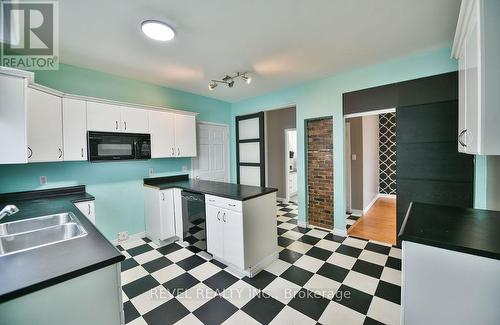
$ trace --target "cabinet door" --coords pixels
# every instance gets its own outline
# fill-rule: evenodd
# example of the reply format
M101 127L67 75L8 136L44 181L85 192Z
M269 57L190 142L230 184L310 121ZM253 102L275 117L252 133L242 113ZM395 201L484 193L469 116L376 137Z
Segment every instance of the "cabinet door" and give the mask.
M223 236L224 232L223 226L221 209L210 205L206 205L206 222L207 244L207 251L213 255L224 259L224 245L223 247L224 240Z
M195 116L175 114L175 144L176 142L175 155L177 157L192 157L196 156L196 123Z
M87 102L87 126L88 130L93 131L113 132L117 132L121 131L120 124L120 107L116 105L107 104L94 102Z
M166 112L156 111L149 111L149 123L151 138L151 158L161 158L174 157L175 151L175 139L174 114Z
M81 202L75 203L75 205L94 225L95 223L95 201L83 201L85 202Z
M146 110L137 108L129 107L121 107L120 111L121 121L121 131L129 133L149 133L148 113Z
M465 100L465 124L466 130L465 135L466 153L478 154L480 149L480 131L479 126L480 116L480 93L479 89L480 85L480 40L478 18L478 12L477 5L475 5L470 20L470 27L465 42L465 87L466 91Z
M63 137L64 159L66 161L70 161L87 160L87 135L86 137L87 130L86 117L87 119L86 110L86 102L82 100L63 98Z
M28 93L27 129L28 139L28 162L38 162L63 161L62 119L61 98L57 96L44 92L35 89L29 88Z
M243 240L244 242L243 233L243 220L242 215L243 214L223 209L225 210L221 210L222 216L222 222L224 226L223 236L224 248L224 252L223 259L241 269L244 269L244 257Z
M160 191L161 201L161 212L160 219L161 217L160 223L161 227L160 232L160 240L168 239L175 236L175 217L174 200L173 189L166 190Z
M466 134L466 102L465 67L466 54L464 49L461 57L459 59L459 72L458 70L459 78L459 105L458 128L458 152L466 152L466 142L465 138Z

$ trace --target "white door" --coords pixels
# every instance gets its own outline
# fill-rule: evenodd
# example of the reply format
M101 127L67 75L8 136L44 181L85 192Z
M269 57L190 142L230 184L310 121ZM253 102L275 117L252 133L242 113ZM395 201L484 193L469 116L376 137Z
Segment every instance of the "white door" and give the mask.
M136 108L130 107L121 107L120 111L121 125L121 131L129 133L149 133L148 111L143 109Z
M88 101L87 104L87 124L88 130L92 131L115 132L121 132L120 107L115 105L93 102Z
M161 207L160 223L161 227L160 234L160 240L164 240L175 236L175 217L174 200L173 189L166 190L160 191Z
M149 125L151 137L151 158L163 158L174 157L175 151L175 137L174 114L168 112L154 111L149 111Z
M222 209L210 205L206 205L206 215L207 251L213 255L218 257L223 258L224 254L224 246L223 237L224 231L221 212Z
M176 157L193 157L197 155L196 148L196 123L195 116L187 115L175 114L175 140L176 146L175 151Z
M87 142L86 107L86 102L82 100L63 98L63 137L64 159L66 161L70 161L87 160Z
M44 92L35 89L29 88L28 95L27 115L28 125L27 131L28 137L28 162L39 162L62 161L63 157L62 120L62 116L61 97Z
M229 168L228 159L228 126L198 123L197 128L197 137L198 153L197 157L193 159L193 173L195 177L204 180L209 180L223 182L228 182L228 172Z
M265 186L265 165L264 130L264 112L236 117L236 145L237 183L246 185Z
M83 201L85 202L81 202L75 203L75 205L94 225L95 223L95 202L93 201Z
M244 243L243 234L243 221L242 214L227 210L223 209L225 210L221 210L222 216L222 222L224 226L223 236L224 250L224 254L223 259L241 269L244 269L244 256L243 241Z

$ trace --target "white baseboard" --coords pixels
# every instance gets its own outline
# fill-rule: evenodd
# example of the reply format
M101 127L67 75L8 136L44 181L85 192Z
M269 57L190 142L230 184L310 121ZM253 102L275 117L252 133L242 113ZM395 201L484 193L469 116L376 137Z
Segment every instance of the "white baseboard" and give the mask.
M112 244L116 246L117 245L131 241L144 238L145 236L146 238L146 234L145 232L142 232L134 234L128 236L127 240L123 241L119 241L117 238L112 240L111 241Z
M287 202L286 198L284 198L276 197L276 200L283 202Z
M338 236L347 237L347 233L346 229L342 229L334 228L332 231L333 234Z
M351 209L351 215L356 216L357 216L361 217L363 214L363 210L353 209Z
M379 193L378 196L380 198L385 198L396 199L396 195L394 194L385 194Z
M373 205L377 200L379 198L379 194L377 194L368 205L369 206L366 206L363 210L363 214L366 214Z
M297 225L301 227L308 227L308 223L307 222L298 220Z

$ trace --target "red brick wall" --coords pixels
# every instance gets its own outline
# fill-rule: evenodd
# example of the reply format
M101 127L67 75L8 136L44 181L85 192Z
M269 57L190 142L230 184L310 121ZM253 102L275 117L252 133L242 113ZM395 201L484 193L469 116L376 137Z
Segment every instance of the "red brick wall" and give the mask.
M307 178L308 200L308 224L333 229L333 127L332 118L325 118L323 119L307 121Z

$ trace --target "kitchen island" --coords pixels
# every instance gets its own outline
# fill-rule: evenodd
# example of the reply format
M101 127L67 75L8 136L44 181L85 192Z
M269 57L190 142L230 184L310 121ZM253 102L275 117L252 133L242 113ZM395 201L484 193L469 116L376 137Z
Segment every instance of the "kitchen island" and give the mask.
M14 203L20 211L2 219L1 224L61 213L70 213L85 230L84 236L29 249L0 255L0 324L123 324L123 311L121 293L120 262L126 258L109 242L86 216L74 204L91 201L94 197L85 192L85 186L70 187L26 192L0 194L0 207ZM11 241L14 236L5 236L2 240Z
M176 240L183 241L187 230L187 225L190 221L186 215L187 205L182 199L182 191L198 194L204 196L206 222L206 250L216 259L232 268L237 272L247 276L252 277L278 258L276 219L276 195L277 189L219 182L189 179L187 174L167 177L149 178L144 180L145 192L145 206L146 234L150 239L159 244Z
M500 317L498 302L500 298L500 282L498 278L500 274L500 212L494 211L453 207L413 202L410 206L399 236L402 241L402 307L401 324L409 325L416 324L497 324Z

